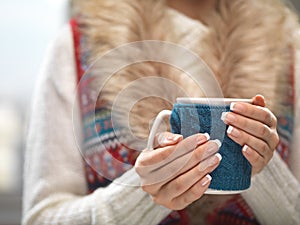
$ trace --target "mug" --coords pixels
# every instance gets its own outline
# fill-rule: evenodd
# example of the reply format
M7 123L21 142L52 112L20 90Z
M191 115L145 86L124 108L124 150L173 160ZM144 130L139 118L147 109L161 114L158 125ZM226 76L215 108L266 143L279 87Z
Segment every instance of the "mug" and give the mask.
M162 121L164 121L166 117L170 117L171 133L182 134L184 138L197 133L208 133L212 139L216 139L220 140L222 144L219 151L222 157L220 164L211 174L212 179L209 187L205 193L208 194L237 194L242 192L249 188L251 183L251 165L243 155L241 146L228 137L226 131L228 127L221 119L222 113L230 111L230 104L234 102L245 102L251 104L253 100L249 99L223 98L177 98L172 110L164 110L159 113L156 118L151 129L148 141L147 149L153 149L154 138Z

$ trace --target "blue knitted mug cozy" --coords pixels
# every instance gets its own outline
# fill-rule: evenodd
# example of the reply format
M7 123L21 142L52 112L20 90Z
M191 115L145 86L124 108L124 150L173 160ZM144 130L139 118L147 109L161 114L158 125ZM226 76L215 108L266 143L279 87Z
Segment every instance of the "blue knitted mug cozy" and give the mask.
M171 130L174 133L181 134L185 137L198 133L208 133L212 139L218 139L222 142L222 146L220 147L219 152L222 156L222 159L219 166L211 173L212 179L209 189L229 191L241 191L249 188L251 180L251 165L245 158L242 153L242 146L236 143L228 137L226 131L227 127L221 119L222 112L230 111L230 105L218 105L196 104L175 103L173 107L172 113L170 118Z

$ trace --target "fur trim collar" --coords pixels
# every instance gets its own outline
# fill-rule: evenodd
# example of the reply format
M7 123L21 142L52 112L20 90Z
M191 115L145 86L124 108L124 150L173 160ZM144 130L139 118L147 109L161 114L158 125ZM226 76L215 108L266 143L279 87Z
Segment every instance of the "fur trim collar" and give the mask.
M225 97L250 98L257 94L263 94L266 98L269 108L279 114L285 104L288 91L288 81L292 63L291 51L293 44L293 31L297 29L297 24L293 14L287 9L278 10L282 5L275 0L257 1L240 0L234 1L217 1L215 10L207 20L207 25L203 25L198 21L191 19L180 13L171 9L161 0L145 1L141 0L103 1L92 0L83 2L82 10L90 14L82 14L80 21L83 33L85 34L90 54L89 60L93 62L97 57L122 44L144 40L161 40L179 44L191 50L200 56L213 71L219 83ZM101 94L101 98L112 105L117 95L132 82L142 77L160 76L173 81L185 91L188 96L199 97L204 95L203 91L188 76L178 69L159 63L149 62L131 65L117 72L109 81ZM183 92L168 92L164 84L153 85L145 84L136 87L132 101L139 100L130 111L129 124L136 136L146 138L149 131L149 124L160 110L172 107L173 100ZM125 99L119 103L119 109L125 109L131 100ZM162 97L144 97L148 92L152 93L153 89L157 90L157 96ZM95 87L104 82L100 76L96 76ZM93 71L97 71L96 65Z

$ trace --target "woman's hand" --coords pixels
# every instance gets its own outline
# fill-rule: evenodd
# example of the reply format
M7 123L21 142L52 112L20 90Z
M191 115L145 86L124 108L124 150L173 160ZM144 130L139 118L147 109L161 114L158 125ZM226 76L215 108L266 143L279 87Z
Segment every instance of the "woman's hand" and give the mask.
M229 137L243 147L243 154L252 166L252 175L259 173L266 165L272 157L275 149L279 141L279 137L276 128L277 124L277 120L273 113L269 109L265 108L265 102L263 96L258 95L253 98L253 104L243 103L235 103L231 105L231 109L233 112L224 113L222 116L222 120L229 126L227 132Z
M158 135L156 139L157 147L155 150L144 150L139 156L135 164L135 169L141 178L143 190L151 195L153 199L156 203L164 206L173 210L179 210L184 208L201 197L207 189L210 183L211 179L210 173L220 164L221 156L217 152L221 144L218 140L209 141L209 134L196 134L185 139L180 135L165 132Z

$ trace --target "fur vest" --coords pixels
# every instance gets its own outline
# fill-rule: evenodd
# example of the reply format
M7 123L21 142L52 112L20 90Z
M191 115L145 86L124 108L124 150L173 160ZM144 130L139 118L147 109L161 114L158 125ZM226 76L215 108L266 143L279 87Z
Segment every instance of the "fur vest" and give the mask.
M295 45L295 32L298 26L294 14L279 1L275 0L258 1L240 0L218 0L214 10L204 23L190 18L168 7L164 1L160 0L119 0L88 0L83 2L80 8L80 20L82 31L85 35L89 56L89 61L93 63L92 70L96 78L93 87L99 91L99 99L106 102L108 106L113 106L118 97L118 117L121 122L126 121L134 135L140 138L147 138L149 131L149 125L160 110L171 108L175 98L183 95L193 97L208 97L201 87L183 71L173 66L158 62L142 62L129 65L117 71L107 79L101 76L101 68L97 68L97 60L116 47L129 43L146 40L158 40L177 44L193 52L203 60L211 71L219 86L224 97L251 98L258 93L265 96L269 108L278 115L284 110L288 89L289 76L293 62L292 52ZM145 77L161 77L177 85L181 91L169 90L164 83L150 82L134 85L134 90L131 94L120 100L120 95L136 81ZM131 108L127 107L130 102L134 102ZM103 87L100 94L99 86ZM129 51L126 55L134 54ZM183 56L177 55L179 60ZM156 95L152 96L155 89ZM198 73L192 76L200 76Z

